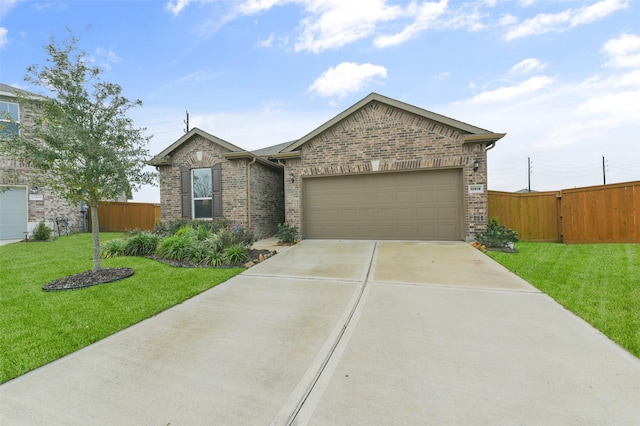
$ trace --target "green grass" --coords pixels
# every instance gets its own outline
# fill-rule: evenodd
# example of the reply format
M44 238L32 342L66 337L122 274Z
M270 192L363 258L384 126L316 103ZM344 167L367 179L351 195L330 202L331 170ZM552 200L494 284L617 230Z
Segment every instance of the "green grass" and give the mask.
M17 243L0 247L0 384L77 350L177 304L236 275L244 269L176 268L149 259L134 257L122 257L102 260L102 267L131 267L136 273L131 277L123 280L76 290L56 292L46 292L41 289L44 284L59 278L92 269L91 234L75 234L50 242ZM123 236L118 233L101 233L101 242Z
M528 243L523 242L515 244L520 253L513 254L496 252L487 252L491 257L554 299L566 308L581 317L631 353L640 358L640 244L599 244L567 245L556 243Z

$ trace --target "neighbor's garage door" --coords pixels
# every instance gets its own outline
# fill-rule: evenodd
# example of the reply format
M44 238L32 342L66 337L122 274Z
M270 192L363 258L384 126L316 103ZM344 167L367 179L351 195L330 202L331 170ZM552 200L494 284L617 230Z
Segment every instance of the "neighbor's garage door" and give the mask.
M389 173L330 177L306 178L303 182L303 237L310 238L381 239L461 240L462 215L464 210L462 206L462 181L460 169L447 169L443 170Z
M27 197L26 188L11 188L7 190L4 186L4 192L0 192L0 240L5 239L20 239L24 238L24 232L27 231Z

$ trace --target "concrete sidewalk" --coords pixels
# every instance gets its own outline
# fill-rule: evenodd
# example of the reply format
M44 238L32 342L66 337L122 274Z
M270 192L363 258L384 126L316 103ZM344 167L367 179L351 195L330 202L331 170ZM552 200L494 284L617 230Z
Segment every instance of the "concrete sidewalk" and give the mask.
M357 424L638 424L640 417L640 361L540 292L465 243L450 243L305 240L234 278L174 308L35 371L0 386L0 424Z

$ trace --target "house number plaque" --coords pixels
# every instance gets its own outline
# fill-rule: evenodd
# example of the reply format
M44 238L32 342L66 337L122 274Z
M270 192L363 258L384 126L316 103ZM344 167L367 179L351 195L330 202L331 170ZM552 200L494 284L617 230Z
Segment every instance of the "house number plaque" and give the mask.
M468 193L472 194L476 193L474 194L484 193L484 185L482 184L479 184L475 185L469 185L468 188Z

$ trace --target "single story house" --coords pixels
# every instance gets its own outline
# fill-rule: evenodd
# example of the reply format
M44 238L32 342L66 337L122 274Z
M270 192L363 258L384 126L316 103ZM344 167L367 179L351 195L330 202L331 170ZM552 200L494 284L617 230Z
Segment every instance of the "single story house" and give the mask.
M278 223L285 221L298 228L302 238L365 239L472 240L476 232L484 230L488 219L487 190L487 153L505 134L493 132L377 94L372 93L300 139L253 152L249 152L198 129L193 129L149 162L159 169L162 220L181 218L208 219L222 217L253 227L259 237L275 234Z
M11 157L0 155L0 240L13 240L25 238L26 234L30 235L39 222L43 220L52 229L62 232L78 230L82 230L84 225L84 216L79 206L73 206L50 189L40 183L40 173L26 163ZM7 113L13 121L27 128L33 125L37 116L40 112L42 99L39 95L22 90L0 83L0 132L17 132L21 130L8 119ZM18 94L23 98L28 99L27 106L19 102ZM63 223L68 226L62 228Z

